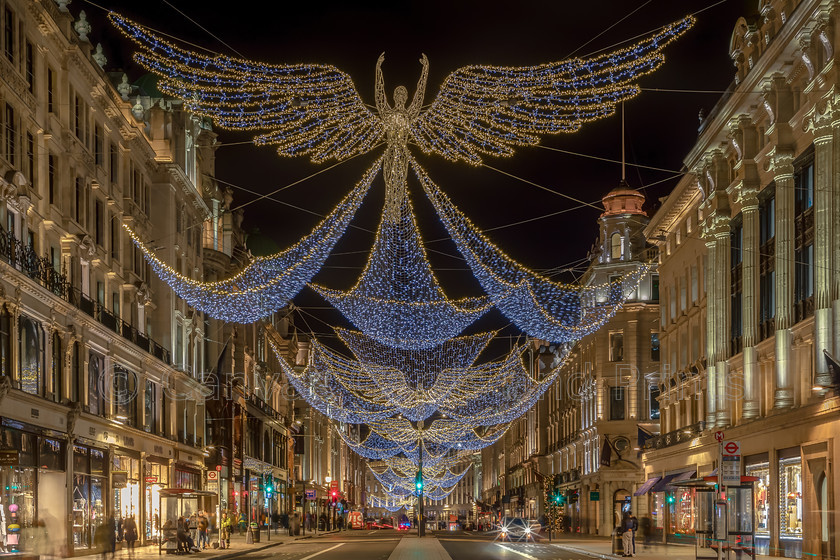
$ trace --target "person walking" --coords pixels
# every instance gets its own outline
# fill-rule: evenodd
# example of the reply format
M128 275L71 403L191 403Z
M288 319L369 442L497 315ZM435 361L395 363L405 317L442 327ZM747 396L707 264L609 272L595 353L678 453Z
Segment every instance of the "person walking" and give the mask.
M208 533L208 520L205 511L200 511L198 515L198 545L199 549L204 549L208 548L209 544Z
M632 551L632 556L636 556L636 533L638 530L639 526L637 518L631 513L630 515L631 523L631 529Z
M123 521L124 536L125 538L129 557L134 559L134 547L138 537L137 532L137 526L133 515Z

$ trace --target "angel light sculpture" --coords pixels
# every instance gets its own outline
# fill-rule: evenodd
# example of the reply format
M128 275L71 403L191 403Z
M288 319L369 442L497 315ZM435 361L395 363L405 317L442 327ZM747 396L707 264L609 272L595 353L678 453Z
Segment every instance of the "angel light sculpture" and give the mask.
M635 290L644 268L609 285L585 287L554 282L518 264L494 245L447 199L409 153L410 142L426 153L479 166L486 156L512 156L515 147L535 145L543 135L577 131L584 123L613 115L617 105L639 93L638 78L659 68L664 61L663 48L694 24L691 15L665 27L629 47L601 55L523 67L465 66L446 77L436 98L424 109L423 100L428 76L428 59L421 57L422 75L410 104L406 87L396 87L392 107L386 99L381 55L376 65L376 114L365 105L348 75L327 64L270 64L219 55L203 55L175 46L139 25L111 11L109 19L141 47L134 59L161 78L158 89L183 101L187 111L210 118L219 128L256 130L255 144L274 145L281 156L309 156L314 163L341 160L370 151L384 142L385 150L347 197L311 233L286 251L253 261L233 279L214 283L191 280L157 259L134 232L129 232L159 275L189 304L209 315L231 321L250 322L281 307L306 285L310 285L344 314L361 332L382 344L404 349L433 348L452 338L494 305L526 334L547 341L568 343L600 328ZM310 283L355 214L381 166L387 193L373 249L357 285L345 292ZM477 298L447 299L427 260L407 189L408 169L413 169L425 192L486 294Z

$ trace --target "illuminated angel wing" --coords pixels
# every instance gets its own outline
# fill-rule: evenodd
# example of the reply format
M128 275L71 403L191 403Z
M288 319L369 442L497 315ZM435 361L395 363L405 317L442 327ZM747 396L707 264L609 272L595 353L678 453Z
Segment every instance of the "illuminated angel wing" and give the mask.
M481 164L481 155L511 156L514 146L535 145L541 135L577 131L583 123L612 115L617 104L639 93L638 78L657 69L664 61L663 48L693 25L694 18L689 16L664 28L631 47L588 59L576 58L560 62L527 67L468 66L455 71L446 78L437 97L427 110L411 122L411 137L425 153L433 152L452 160L464 160L474 164Z
M287 156L309 155L314 163L333 159L340 160L370 150L385 133L381 120L366 107L348 75L329 65L306 64L290 65L272 65L219 55L207 56L179 48L157 36L144 27L110 11L109 19L142 48L135 55L135 60L148 70L162 77L159 88L164 93L183 100L188 111L211 118L221 128L260 131L253 141L261 145L276 145L280 155Z

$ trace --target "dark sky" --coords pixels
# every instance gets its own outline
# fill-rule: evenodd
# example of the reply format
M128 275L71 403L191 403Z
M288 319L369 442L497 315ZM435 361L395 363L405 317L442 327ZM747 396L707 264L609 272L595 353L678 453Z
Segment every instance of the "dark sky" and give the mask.
M704 93L646 91L626 104L627 162L680 171L683 158L696 140L699 110L710 110L735 74L727 49L736 18L756 12L758 0L694 0L518 1L496 2L450 1L336 2L325 1L212 3L189 0L171 0L176 7L209 31L205 31L161 0L138 2L122 0L103 4L149 26L226 54L235 54L214 36L249 58L275 63L319 62L333 64L350 75L366 103L373 104L374 64L380 52L387 52L383 69L389 94L396 85L405 84L411 96L420 70L419 55L426 52L431 65L426 101L432 101L445 76L465 64L530 65L591 53L713 5L698 15L698 24L667 50L665 67L639 81L644 88L709 91ZM523 264L543 271L583 259L595 239L598 211L591 208L573 209L576 203L492 170L415 153L422 164L453 201L484 230L567 210L556 216L489 232L490 238ZM553 190L594 202L619 183L620 165L536 147L518 149L513 158L485 159L490 166ZM252 191L268 193L323 169L305 159L279 158L271 147L257 148L246 144L223 146L217 151L217 174L220 179ZM379 151L356 159L283 191L276 199L324 215L352 187ZM285 248L313 228L319 217L274 201L263 200L246 208L245 229L258 228ZM611 159L620 159L620 117L588 124L577 134L544 137L543 146ZM94 39L103 39L111 68L124 65L133 81L142 71L116 50L128 48L113 41L116 32L106 24L103 12L83 4L94 26ZM366 255L360 253L333 257L315 280L333 287L349 287L358 275ZM477 295L459 260L433 253L429 256L451 296ZM426 239L442 237L442 230L416 187L413 195ZM374 230L382 198L381 186L373 191L355 224ZM670 177L670 173L627 167L627 180L638 189ZM372 234L350 229L336 252L369 250ZM650 208L677 183L674 179L644 189ZM251 136L219 131L222 143L243 142ZM297 297L298 304L320 306L324 303L311 293ZM246 203L254 197L235 188L235 205ZM455 247L440 241L428 247L452 254Z

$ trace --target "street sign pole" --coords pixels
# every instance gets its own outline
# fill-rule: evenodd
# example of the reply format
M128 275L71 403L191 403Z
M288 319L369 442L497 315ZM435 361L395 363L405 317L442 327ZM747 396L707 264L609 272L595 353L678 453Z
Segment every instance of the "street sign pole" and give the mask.
M722 508L722 512L715 511L716 518L715 529L715 533L714 537L717 542L717 556L718 560L723 560L724 556L723 547L723 541L719 538L722 536L717 524L726 521L725 496L723 484L723 437L721 432L721 437L717 438L719 455L718 466L718 477L717 494L716 499L718 508Z

